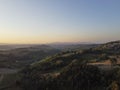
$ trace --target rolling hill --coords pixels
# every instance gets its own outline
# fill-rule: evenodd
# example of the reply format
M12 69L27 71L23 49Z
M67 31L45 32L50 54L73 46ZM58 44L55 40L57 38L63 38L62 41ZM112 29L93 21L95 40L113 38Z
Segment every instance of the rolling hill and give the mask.
M46 45L39 45L30 47L19 48L7 50L1 50L0 53L0 68L20 68L25 67L25 66L30 64L34 62L42 59L48 56L54 55L55 54L61 51L59 50L58 50Z
M12 75L7 77L10 77L6 80L10 82L13 78L14 75L14 81L10 86L4 87L4 90L51 90L119 90L120 83L120 41L115 41L113 42L106 43L98 46L87 49L81 50L82 49L77 49L68 51L60 52L57 54L52 55L41 60L37 60L28 66L21 70L17 73L13 74L9 74ZM38 50L38 47L37 49L33 48L29 48L29 51ZM24 48L22 51L20 48L20 53L24 51ZM33 55L35 54L31 54L31 56ZM107 66L109 65L110 67Z

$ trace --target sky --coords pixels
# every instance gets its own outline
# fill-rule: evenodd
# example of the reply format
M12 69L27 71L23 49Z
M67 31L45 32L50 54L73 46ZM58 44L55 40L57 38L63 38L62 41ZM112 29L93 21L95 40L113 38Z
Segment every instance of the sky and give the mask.
M62 42L106 42L116 40L120 40L120 0L0 0L0 43L27 43L25 44L32 43L43 43Z

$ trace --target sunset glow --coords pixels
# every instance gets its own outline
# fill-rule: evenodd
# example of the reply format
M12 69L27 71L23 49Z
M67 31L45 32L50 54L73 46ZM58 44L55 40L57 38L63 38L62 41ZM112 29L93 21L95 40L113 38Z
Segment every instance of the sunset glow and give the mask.
M118 0L1 0L0 3L0 43L42 43L63 42L103 42L111 40L119 40L120 36L120 9L120 1Z

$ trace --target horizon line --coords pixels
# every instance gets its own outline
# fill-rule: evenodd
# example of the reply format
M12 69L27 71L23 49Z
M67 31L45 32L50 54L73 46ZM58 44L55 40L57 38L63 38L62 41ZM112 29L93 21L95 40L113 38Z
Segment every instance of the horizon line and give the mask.
M2 43L1 41L0 45L42 45L55 44L101 44L110 42L119 41L120 41L120 40L112 40L110 41L104 41L100 42L102 41L90 42L56 42L42 43Z

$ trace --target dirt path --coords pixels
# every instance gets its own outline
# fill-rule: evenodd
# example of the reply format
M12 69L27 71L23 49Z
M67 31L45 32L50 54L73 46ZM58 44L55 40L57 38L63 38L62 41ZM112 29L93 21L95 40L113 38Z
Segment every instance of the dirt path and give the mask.
M2 75L1 73L0 79L0 83L1 83L4 77L3 73Z
M19 70L18 69L14 69L4 68L0 68L0 74L10 74L15 73Z

